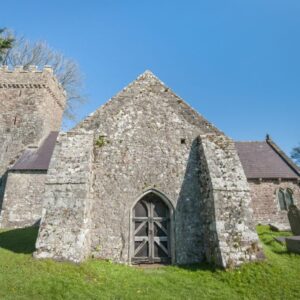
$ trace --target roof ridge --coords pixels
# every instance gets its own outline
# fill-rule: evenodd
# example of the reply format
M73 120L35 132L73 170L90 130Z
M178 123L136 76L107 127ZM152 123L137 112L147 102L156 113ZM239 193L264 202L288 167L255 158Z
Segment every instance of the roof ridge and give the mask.
M233 141L236 143L266 143L266 141Z
M300 171L299 167L295 164L275 142L268 136L267 135L266 143L277 153L290 168L299 176L300 176Z

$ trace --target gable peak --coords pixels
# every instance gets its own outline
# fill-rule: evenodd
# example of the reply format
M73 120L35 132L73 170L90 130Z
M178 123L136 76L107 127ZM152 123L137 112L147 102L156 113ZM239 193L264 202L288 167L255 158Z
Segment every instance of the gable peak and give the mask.
M147 69L147 70L144 71L139 77L143 76L144 77L156 77L153 73L152 71Z
M145 70L142 74L138 76L137 80L153 79L158 81L162 83L162 82L156 75L155 76L153 72L149 70Z

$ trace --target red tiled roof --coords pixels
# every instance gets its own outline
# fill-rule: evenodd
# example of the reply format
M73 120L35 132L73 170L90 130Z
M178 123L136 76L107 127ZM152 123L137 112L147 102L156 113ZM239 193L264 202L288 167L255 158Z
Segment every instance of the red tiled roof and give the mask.
M270 178L295 179L299 178L299 174L272 148L268 142L264 141L265 142L235 142L236 148L245 172L247 179L256 178Z
M53 152L58 134L58 132L51 132L47 137L42 143L39 148L29 148L25 150L21 156L13 166L10 170L48 170L49 165Z

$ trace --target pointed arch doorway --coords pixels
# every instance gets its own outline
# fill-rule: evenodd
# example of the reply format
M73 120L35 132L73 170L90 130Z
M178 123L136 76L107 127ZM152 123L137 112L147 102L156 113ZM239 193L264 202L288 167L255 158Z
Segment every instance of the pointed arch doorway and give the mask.
M151 191L143 195L134 206L132 212L132 229L133 233L132 238L132 249L131 262L135 264L144 263L171 263L172 252L171 245L171 233L172 235L171 225L172 209L164 197L157 192Z

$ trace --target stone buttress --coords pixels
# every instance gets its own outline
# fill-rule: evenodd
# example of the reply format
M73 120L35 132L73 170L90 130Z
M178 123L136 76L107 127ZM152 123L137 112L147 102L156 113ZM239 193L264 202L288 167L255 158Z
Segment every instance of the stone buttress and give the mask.
M230 139L223 135L208 134L200 136L200 145L199 149L201 158L200 165L200 179L202 195L202 207L201 216L205 221L204 228L204 240L206 259L210 262L222 267L226 268L238 266L247 261L253 261L263 258L263 254L255 228L253 220L253 213L250 204L251 202L250 191L245 174L235 148L234 142Z
M86 258L90 251L90 228L91 186L92 172L93 150L93 134L85 131L81 132L73 132L61 133L58 138L50 165L46 182L44 201L42 216L36 247L35 258L52 258L58 260L67 260L75 262L79 262Z

